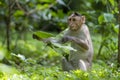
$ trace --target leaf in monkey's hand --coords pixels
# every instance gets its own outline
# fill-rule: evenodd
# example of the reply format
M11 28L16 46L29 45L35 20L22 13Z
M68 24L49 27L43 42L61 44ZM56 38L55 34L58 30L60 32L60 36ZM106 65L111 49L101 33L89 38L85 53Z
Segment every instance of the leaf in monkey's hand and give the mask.
M51 34L51 33L43 32L43 31L38 31L33 33L33 37L34 39L41 40L46 38L49 38L49 37L54 37L55 35ZM47 46L50 46L50 47L53 46L54 48L57 47L57 48L67 49L68 50L78 51L70 46L66 46L59 43L56 43L56 40L54 41L54 39L53 38L51 38L52 40L50 40L51 42L49 44L47 44ZM45 42L47 42L46 40ZM49 40L48 40L49 41Z
M78 51L70 46L66 46L58 43L52 43L53 46L56 47L69 50Z
M55 36L53 34L42 31L37 31L33 33L33 38L39 40L47 38Z

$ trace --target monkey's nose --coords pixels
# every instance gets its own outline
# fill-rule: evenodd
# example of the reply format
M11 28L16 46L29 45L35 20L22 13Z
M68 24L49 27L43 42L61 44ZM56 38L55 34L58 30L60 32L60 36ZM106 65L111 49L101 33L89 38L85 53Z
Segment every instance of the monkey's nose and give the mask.
M71 27L75 27L75 25L70 25Z

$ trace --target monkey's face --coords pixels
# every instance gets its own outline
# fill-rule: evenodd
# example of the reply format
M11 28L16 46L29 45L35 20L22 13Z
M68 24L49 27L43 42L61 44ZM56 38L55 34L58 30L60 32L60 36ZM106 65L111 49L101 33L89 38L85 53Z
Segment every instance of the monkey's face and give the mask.
M75 31L81 28L81 25L84 23L83 16L71 16L69 17L68 18L68 24L70 28L70 30L74 30Z

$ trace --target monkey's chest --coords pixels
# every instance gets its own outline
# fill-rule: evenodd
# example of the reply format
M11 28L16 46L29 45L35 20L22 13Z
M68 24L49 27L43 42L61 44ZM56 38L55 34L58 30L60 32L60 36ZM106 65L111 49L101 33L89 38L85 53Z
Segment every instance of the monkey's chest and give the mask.
M83 39L85 37L85 33L81 30L82 31L75 32L69 31L67 35L72 36L76 38Z

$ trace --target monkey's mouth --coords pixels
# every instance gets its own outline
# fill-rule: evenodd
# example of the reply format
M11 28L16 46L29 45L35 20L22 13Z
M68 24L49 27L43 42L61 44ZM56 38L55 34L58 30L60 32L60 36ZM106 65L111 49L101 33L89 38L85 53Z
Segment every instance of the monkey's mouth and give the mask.
M77 30L79 28L75 26L70 26L70 29L73 30Z

